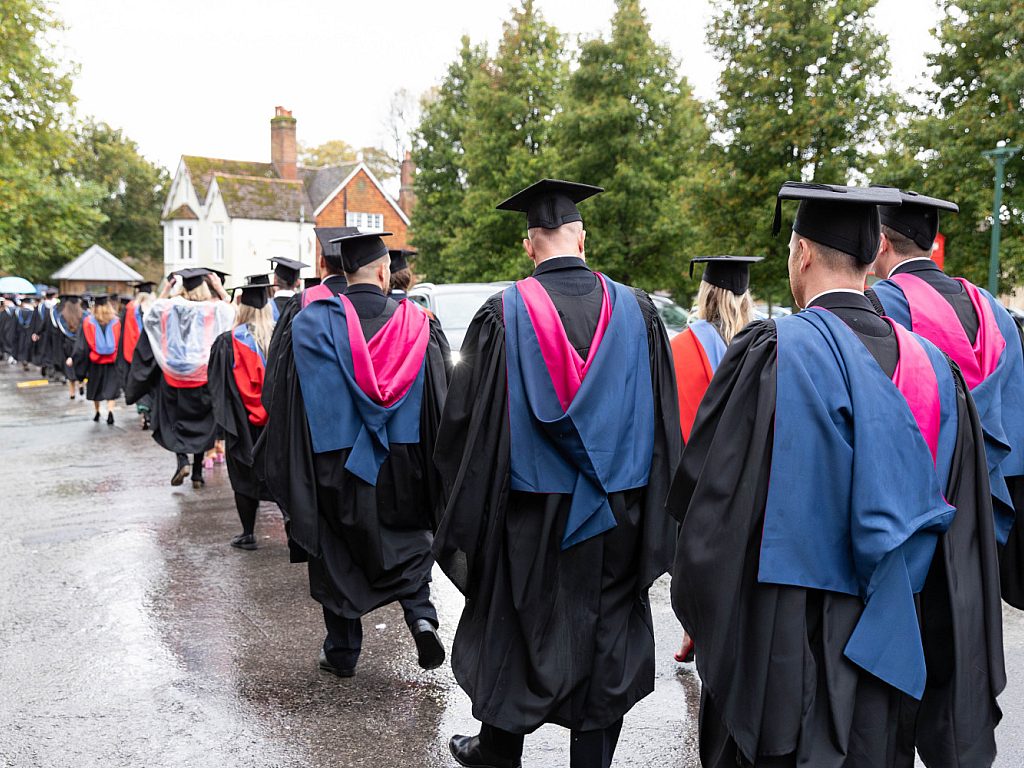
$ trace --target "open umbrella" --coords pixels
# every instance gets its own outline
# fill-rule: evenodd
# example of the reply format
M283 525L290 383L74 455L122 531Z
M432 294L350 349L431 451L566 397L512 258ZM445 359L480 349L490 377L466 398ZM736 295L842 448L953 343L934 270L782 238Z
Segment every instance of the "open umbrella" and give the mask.
M36 294L36 288L32 283L21 277L11 276L0 277L0 294L13 294L32 295Z

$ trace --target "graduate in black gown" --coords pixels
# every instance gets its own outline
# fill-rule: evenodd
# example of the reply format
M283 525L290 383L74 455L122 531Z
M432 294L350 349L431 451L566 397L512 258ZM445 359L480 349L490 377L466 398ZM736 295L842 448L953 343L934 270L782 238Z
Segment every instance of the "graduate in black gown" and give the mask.
M453 736L449 748L461 766L519 767L525 735L550 722L571 729L571 765L575 768L606 768L611 762L625 713L654 689L655 652L648 587L671 566L676 525L663 508L682 443L672 360L666 332L648 295L590 271L585 260L583 222L576 204L602 190L586 185L545 179L504 202L501 209L527 213L525 251L535 265L533 275L488 300L470 324L448 397L435 452L448 503L434 543L438 563L467 598L452 650L452 668L482 724L479 736Z
M0 299L0 363L9 362L13 359L14 337L16 322L15 316L16 310L15 297L11 295L2 295Z
M51 325L49 358L57 374L63 378L68 387L69 399L75 399L78 385L78 378L73 365L68 365L67 360L72 357L77 338L84 315L78 295L62 295L57 305L50 310L50 321Z
M400 602L417 648L419 664L429 670L441 665L445 654L436 631L438 618L430 599L432 529L440 488L431 457L450 369L448 345L439 325L410 302L394 302L384 294L389 279L388 252L379 234L352 234L340 240L338 258L325 251L319 265L325 291L299 311L271 355L277 355L268 423L257 446L258 461L274 498L284 512L294 559L308 558L311 596L321 604L327 631L318 665L322 670L343 677L354 675L362 644L361 616L387 603ZM348 285L339 297L334 276L344 269Z
M696 661L701 678L700 751L703 766L797 766L871 768L914 765L914 748L927 766L990 766L995 758L994 729L1001 716L995 699L1005 685L996 548L983 438L978 415L960 371L935 346L876 313L861 289L880 242L878 205L899 205L898 193L787 182L779 199L802 199L790 241L789 274L794 298L805 310L789 317L753 323L733 340L701 404L667 506L681 521L672 588L674 609L700 650Z
M76 381L87 379L85 398L95 403L94 421L100 421L101 403L107 402L107 425L113 425L115 420L113 415L114 401L120 396L121 390L120 376L117 369L117 349L120 338L120 321L115 308L108 296L96 296L91 312L83 317L72 353L64 363L74 368Z
M123 386L127 392L127 381L131 364L138 341L144 333L143 318L155 299L153 292L157 284L148 280L136 284L135 295L125 303L121 314L122 336L119 348L118 364ZM135 403L136 411L142 418L141 428L146 431L151 427L152 395L147 393Z
M1015 510L1024 510L1024 351L1018 325L994 296L965 279L948 277L930 257L939 228L940 211L958 212L956 203L902 191L902 206L881 210L882 244L874 273L882 280L866 293L878 301L881 312L936 344L958 364L975 401L985 437L996 526L1001 555L1001 582L1004 599L1015 607L1024 608L1024 521L1015 522Z
M15 319L12 356L22 365L23 370L27 371L34 358L34 340L42 326L42 321L37 309L37 302L35 297L25 296L14 315Z
M266 274L247 277L246 285L234 290L241 291L234 328L218 336L211 350L208 377L208 383L215 421L225 436L227 468L243 532L230 541L232 547L254 551L257 547L254 528L260 500L273 499L253 468L253 449L267 421L267 415L261 401L266 365L266 357L274 325L269 293L271 284Z
M207 381L210 352L214 339L234 326L234 308L229 302L218 273L205 268L188 268L171 275L162 293L143 317L144 333L139 337L126 381L126 399L129 405L137 403L147 393L153 396L152 428L154 441L176 455L176 469L171 478L171 485L180 486L191 473L193 489L204 487L203 464L205 452L213 447L217 429ZM180 281L182 294L168 298Z
M49 287L36 307L36 316L32 338L31 363L40 367L40 373L46 379L52 370L52 366L49 354L51 349L50 326L50 311L57 303L57 290Z

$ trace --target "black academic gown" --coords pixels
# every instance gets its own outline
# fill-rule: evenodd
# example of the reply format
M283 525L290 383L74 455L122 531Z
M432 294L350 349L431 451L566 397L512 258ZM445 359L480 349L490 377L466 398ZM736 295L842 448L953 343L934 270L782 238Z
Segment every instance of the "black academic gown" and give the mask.
M995 754L994 729L1001 715L994 699L1004 686L998 568L983 438L975 406L956 366L951 364L957 387L959 430L946 498L957 508L956 518L938 546L924 590L917 598L928 674L925 696L919 704L849 662L842 653L864 606L856 596L757 582L761 535L771 462L776 393L776 332L773 320L754 323L734 339L702 402L670 496L669 510L682 520L672 583L673 608L698 647L697 662L703 685L700 724L700 757L705 767L806 765L818 768L912 768L915 743L927 766L990 766ZM899 360L895 336L863 296L832 292L814 303L839 315L854 331L889 376Z
M129 370L125 385L126 400L129 405L137 403L147 394L153 395L151 420L153 439L162 447L171 452L185 454L201 454L214 446L216 427L210 395L207 383L197 387L179 388L168 384L154 357L148 334L144 332L140 336Z
M448 504L435 540L437 562L467 598L452 650L453 674L472 700L475 719L513 733L529 733L544 723L553 723L582 732L610 727L654 688L654 644L648 588L673 562L675 522L664 512L664 503L682 444L672 361L666 334L649 296L636 292L647 330L646 338L636 342L648 344L654 400L654 450L648 486L608 496L618 526L562 552L561 539L572 496L510 492L510 445L504 321L501 294L488 299L469 327L449 394L435 453ZM586 358L599 316L602 295L599 282L580 259L564 257L543 262L533 274L553 299L571 343Z
M234 492L255 499L272 500L269 492L256 473L253 466L254 446L264 428L253 424L242 401L233 372L235 359L231 332L226 332L217 337L212 346L208 371L208 385L214 418L219 429L224 435L226 451L226 461L230 483Z
M353 620L381 606L417 592L430 578L432 531L435 526L436 502L440 495L439 478L430 460L450 373L450 351L440 325L431 320L420 422L420 443L391 445L374 487L345 470L350 448L314 455L292 347L291 322L299 307L297 297L279 319L269 357L267 376L273 376L268 423L256 447L256 462L285 517L293 562L308 558L311 594L328 612ZM399 306L373 286L355 285L344 290L358 314L365 338L371 338Z
M69 381L76 381L77 377L73 366L66 366L67 359L72 357L77 337L77 334L70 336L66 335L58 325L58 319L61 313L61 307L59 303L49 313L47 333L48 343L48 350L47 357L51 365Z
M31 343L30 360L32 364L44 367L49 365L47 331L49 308L42 302L36 307L32 325L32 331L36 337Z
M15 325L13 337L13 355L18 362L24 364L34 363L35 344L32 339L33 334L37 334L41 326L40 317L35 308L26 308L22 307L15 312Z
M10 303L6 303L2 310L0 310L0 358L3 358L2 362L6 362L6 357L12 356L14 347L14 337L16 321L15 316L16 308Z
M108 363L95 363L90 358L90 349L84 332L80 329L77 335L71 356L76 380L81 381L87 378L86 389L86 399L92 401L106 401L118 399L121 392L121 378L118 372L116 362Z

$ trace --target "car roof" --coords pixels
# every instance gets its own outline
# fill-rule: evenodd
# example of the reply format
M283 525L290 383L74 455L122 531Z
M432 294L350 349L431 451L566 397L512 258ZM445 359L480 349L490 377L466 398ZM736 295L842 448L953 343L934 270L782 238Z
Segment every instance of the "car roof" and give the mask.
M460 283L435 284L431 283L422 283L413 287L409 292L454 293L471 293L483 289L493 290L502 288L512 284L512 281L496 281L492 282Z

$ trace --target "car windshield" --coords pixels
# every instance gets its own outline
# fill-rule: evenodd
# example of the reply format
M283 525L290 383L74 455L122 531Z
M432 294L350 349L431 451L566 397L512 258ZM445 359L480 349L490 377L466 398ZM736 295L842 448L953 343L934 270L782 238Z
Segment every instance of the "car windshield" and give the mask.
M471 322L476 313L488 298L496 292L493 287L488 286L477 291L463 291L447 293L437 292L434 297L435 307L435 312L442 327L446 329L467 328Z

